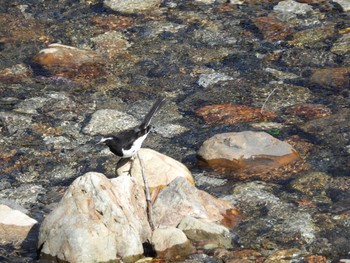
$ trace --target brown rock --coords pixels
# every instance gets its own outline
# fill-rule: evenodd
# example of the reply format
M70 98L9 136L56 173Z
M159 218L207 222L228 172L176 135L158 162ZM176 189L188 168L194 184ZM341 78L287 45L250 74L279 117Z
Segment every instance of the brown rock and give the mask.
M31 69L27 65L23 64L18 64L6 69L0 70L0 80L1 82L12 83L17 83L22 81L32 76L33 73Z
M260 17L253 19L254 24L258 27L260 31L263 35L264 40L282 40L293 33L294 31L288 24L281 21L274 17L269 16L267 17Z
M47 48L40 51L33 59L33 61L41 66L41 67L55 75L61 76L69 78L84 79L89 78L87 79L94 78L100 76L104 73L103 67L103 58L99 54L92 50L80 49L74 47L58 44L50 44Z
M210 167L218 171L222 170L222 172L234 171L243 168L254 167L258 167L263 170L279 167L293 162L300 159L299 154L287 143L279 140L264 132L257 132L245 131L247 132L217 134L203 143L197 154L200 160L205 162Z
M125 16L107 15L105 16L93 16L91 20L95 25L103 30L112 31L120 30L121 29L125 29L129 27L134 23L134 19Z
M350 67L344 67L342 68L337 68L315 69L312 74L309 80L313 83L321 86L327 88L338 88L340 89L345 88L349 88L350 86L350 81L349 77L350 71Z
M265 111L261 114L261 108L256 108L242 105L224 104L219 104L217 105L210 105L206 106L196 109L195 113L199 116L201 116L207 124L214 124L218 125L225 124L233 124L243 122L248 122L266 120L271 120L275 118L276 114L272 112Z
M319 118L331 115L332 113L330 109L326 106L321 104L308 104L302 103L287 108L285 113L296 115L305 118L306 120L310 120Z

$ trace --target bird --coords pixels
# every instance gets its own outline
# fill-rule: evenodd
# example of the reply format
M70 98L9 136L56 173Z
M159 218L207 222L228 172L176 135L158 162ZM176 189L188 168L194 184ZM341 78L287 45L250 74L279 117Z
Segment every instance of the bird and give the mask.
M140 125L128 130L123 131L116 135L112 135L102 138L98 143L99 145L103 143L109 147L110 151L119 157L124 158L133 158L141 148L142 144L151 130L152 126L150 125L151 121L154 116L159 110L164 103L166 99L162 97L157 100L152 107L148 113L144 118Z

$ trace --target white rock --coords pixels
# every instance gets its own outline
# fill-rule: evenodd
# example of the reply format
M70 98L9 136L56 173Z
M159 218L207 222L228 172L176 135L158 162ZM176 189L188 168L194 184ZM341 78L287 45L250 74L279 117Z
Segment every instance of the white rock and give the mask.
M296 15L305 15L313 10L311 6L307 4L299 3L293 0L287 0L279 2L274 8L274 11L278 13L278 17L283 20L287 21L292 18L296 17Z
M211 85L215 84L219 82L225 82L223 81L233 80L233 78L227 75L220 73L211 73L209 74L201 74L198 81L198 84L203 87L206 88Z

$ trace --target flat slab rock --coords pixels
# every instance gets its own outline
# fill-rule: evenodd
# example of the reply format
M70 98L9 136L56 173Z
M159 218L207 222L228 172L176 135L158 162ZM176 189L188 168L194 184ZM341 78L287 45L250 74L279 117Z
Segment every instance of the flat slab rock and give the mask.
M205 141L197 153L199 159L210 167L216 170L234 171L242 168L253 167L260 167L264 169L269 168L276 168L290 163L300 159L299 155L293 147L287 143L277 139L265 132L260 132L246 131L244 132L237 132L218 134Z
M33 226L37 224L37 221L31 218L20 211L12 209L6 205L0 205L0 244L9 243L18 243L16 242L22 243L27 237Z

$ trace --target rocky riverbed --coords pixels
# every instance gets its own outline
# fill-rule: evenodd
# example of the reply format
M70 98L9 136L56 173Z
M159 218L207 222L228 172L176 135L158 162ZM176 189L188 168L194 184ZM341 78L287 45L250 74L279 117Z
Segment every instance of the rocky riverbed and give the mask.
M167 103L154 119L154 130L147 139L144 146L170 156L186 165L192 173L197 187L229 202L241 212L242 219L230 232L232 249L203 249L198 243L196 252L186 261L191 262L241 262L245 259L257 262L338 262L342 259L350 260L350 91L350 6L347 0L262 0L245 0L141 1L135 6L127 5L125 10L113 10L113 1L86 0L82 1L49 1L6 0L0 7L0 203L23 212L40 223L56 206L71 183L80 176L91 171L102 173L111 178L115 176L115 169L118 159L105 148L96 144L103 134L119 131L137 124L158 97L165 96ZM271 168L266 161L259 169L240 169L223 173L220 169L210 169L197 160L197 153L203 142L217 134L244 131L264 131L293 146L300 158L293 163ZM32 237L22 244L2 236L0 246L0 262L36 262L36 241Z

